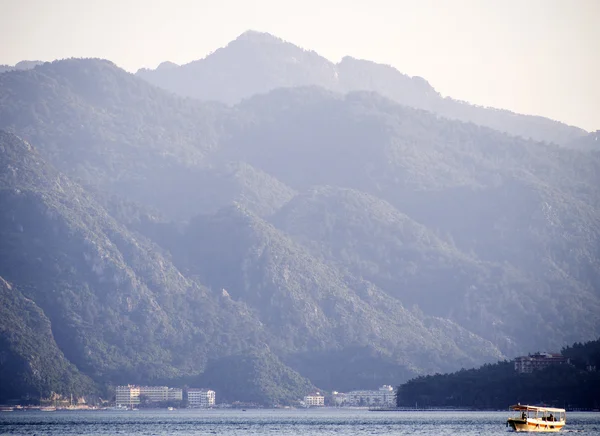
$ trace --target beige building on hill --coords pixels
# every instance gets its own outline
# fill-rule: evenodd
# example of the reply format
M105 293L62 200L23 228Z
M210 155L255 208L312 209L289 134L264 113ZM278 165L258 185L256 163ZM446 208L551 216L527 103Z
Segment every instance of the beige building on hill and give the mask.
M530 373L536 370L542 369L552 365L569 363L570 360L558 353L534 353L527 356L521 356L514 359L514 367L516 372L521 373Z

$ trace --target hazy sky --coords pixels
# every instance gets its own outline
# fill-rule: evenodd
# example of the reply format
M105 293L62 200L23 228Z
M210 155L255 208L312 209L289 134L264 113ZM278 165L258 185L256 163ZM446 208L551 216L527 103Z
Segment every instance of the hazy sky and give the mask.
M312 49L336 63L345 55L391 64L406 74L422 76L444 95L482 105L511 109L517 112L542 115L591 130L600 129L600 0L368 0L222 0L216 1L194 0L0 0L0 63L13 64L24 59L51 60L68 57L104 57L132 72L141 67L154 67L164 60L182 63L201 58L250 29L268 32L308 49Z

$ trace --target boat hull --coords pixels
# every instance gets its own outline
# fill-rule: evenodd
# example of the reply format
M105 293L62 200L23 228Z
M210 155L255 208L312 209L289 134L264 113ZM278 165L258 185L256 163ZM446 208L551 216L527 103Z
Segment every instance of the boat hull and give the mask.
M507 426L511 427L515 432L558 432L564 427L565 423L564 421L546 421L538 419L521 419L509 418L507 422Z

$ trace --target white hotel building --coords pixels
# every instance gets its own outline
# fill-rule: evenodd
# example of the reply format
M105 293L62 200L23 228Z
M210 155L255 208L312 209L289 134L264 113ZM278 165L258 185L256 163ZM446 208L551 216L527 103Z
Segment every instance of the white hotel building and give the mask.
M324 406L324 396L318 392L311 394L304 397L303 401L305 406L308 407L317 407Z
M360 390L343 393L333 392L333 401L335 405L341 407L345 406L358 407L356 406L371 407L396 407L396 396L393 387L388 385L384 385L377 390Z
M215 391L208 389L200 389L190 388L187 392L188 403L188 407L193 408L209 408L214 406L216 397Z

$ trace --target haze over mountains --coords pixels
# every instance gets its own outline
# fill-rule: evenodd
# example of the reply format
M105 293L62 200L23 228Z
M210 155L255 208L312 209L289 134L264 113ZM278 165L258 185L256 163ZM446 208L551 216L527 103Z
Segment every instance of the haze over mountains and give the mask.
M542 117L517 114L509 111L471 105L448 97L444 98L422 77L410 77L389 66L346 56L336 65L313 51L303 49L267 33L248 31L226 46L217 50L205 58L181 66L165 61L156 70L140 69L136 74L154 84L183 96L234 104L257 93L264 93L279 87L316 86L342 93L353 91L374 91L401 104L430 111L445 117L473 123L527 138L561 144L566 144L586 134L584 130Z
M13 66L9 65L0 65L0 73L8 71L17 70L25 70L34 68L35 66L43 64L45 62L39 61L31 61L25 60L19 62Z
M214 386L225 399L288 404L311 389L348 390L404 381L415 375L470 367L538 349L555 350L570 343L600 336L600 153L588 144L593 134L551 120L472 106L439 96L423 78L410 78L388 67L346 58L338 65L269 35L249 32L205 59L181 67L169 64L133 75L102 59L71 59L0 73L0 292L7 317L0 317L0 342L6 359L0 361L0 399L41 394L99 392L116 383L163 383ZM39 361L52 362L39 371Z

